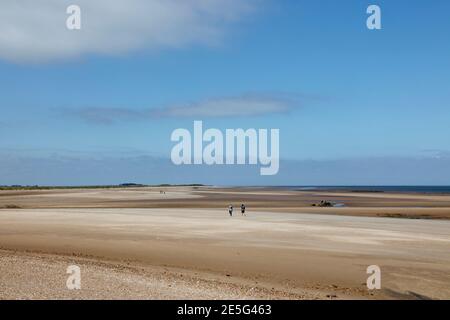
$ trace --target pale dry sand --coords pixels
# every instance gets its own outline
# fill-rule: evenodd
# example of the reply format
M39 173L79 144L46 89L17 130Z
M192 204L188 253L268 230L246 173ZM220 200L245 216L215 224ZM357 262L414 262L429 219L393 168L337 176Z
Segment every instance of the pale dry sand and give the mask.
M249 210L247 217L236 216L229 218L225 209L199 209L74 208L70 209L0 209L0 255L0 298L205 298L303 298L307 299L400 298L450 298L450 220L421 220L290 213L276 211L268 212ZM79 264L84 272L83 289L77 293L65 290L65 269L68 264ZM382 268L382 290L370 293L366 287L366 267L375 264Z

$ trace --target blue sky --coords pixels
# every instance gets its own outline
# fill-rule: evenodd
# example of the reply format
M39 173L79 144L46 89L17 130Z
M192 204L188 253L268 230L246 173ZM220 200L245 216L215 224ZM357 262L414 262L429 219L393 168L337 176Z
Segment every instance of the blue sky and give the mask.
M41 2L40 14L50 17L44 21L33 16L38 12L35 2L21 0L12 5L2 1L0 19L0 184L97 184L130 181L150 183L277 184L286 185L327 184L450 184L450 40L450 3L444 0L348 1L321 0L317 1L212 1L210 5L198 0L164 2L134 0L127 3L136 9L129 12L119 5L107 15L108 1L98 1L96 6L84 0L78 1L82 11L82 31L68 31L65 27L65 8L70 2L47 0ZM203 120L206 127L224 128L280 128L280 156L283 161L278 177L261 178L253 168L177 168L170 165L171 133L175 128L192 128L193 120ZM380 5L382 12L382 30L368 30L366 8L371 4ZM231 116L212 115L216 105L234 110ZM179 116L179 110L193 110L194 116ZM312 161L320 168L313 173L308 169ZM261 105L270 106L268 112L258 112Z

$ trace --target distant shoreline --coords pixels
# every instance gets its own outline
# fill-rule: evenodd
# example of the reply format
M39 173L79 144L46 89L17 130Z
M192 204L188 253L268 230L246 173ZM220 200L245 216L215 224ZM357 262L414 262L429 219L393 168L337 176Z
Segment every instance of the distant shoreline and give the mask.
M51 186L29 185L18 185L0 186L0 191L15 190L44 190L67 189L113 189L128 188L132 188L165 187L200 187L206 185L200 184L178 184L180 185L172 184L166 184L152 185L129 183L114 185L90 185L56 186Z

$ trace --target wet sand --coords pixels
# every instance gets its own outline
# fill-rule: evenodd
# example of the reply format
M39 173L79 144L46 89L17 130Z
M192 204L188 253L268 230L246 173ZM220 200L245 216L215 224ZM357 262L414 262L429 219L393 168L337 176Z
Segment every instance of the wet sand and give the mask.
M231 219L224 208L134 208L140 200L145 206L155 200L180 205L179 201L197 201L206 206L211 202L217 205L213 192L227 201L230 197L222 191L212 191L208 198L204 196L205 190L194 192L181 188L175 199L165 200L170 190L164 195L153 189L153 200L135 198L149 196L144 194L133 194L133 190L120 190L125 199L130 195L130 208L114 207L123 204L114 193L88 190L76 191L77 199L63 191L46 191L47 198L42 193L0 196L9 201L13 196L18 204L35 208L0 209L0 298L34 298L43 299L72 298L123 298L138 299L195 298L204 299L227 298L358 299L428 299L450 299L450 221L443 219L405 219L357 216L359 210L376 210L376 207L347 208L355 211L351 217L341 214L323 214L328 208L306 208L312 213L297 213L298 207L284 207L261 210L250 206L246 218L237 214ZM65 289L66 269L69 264L78 264L82 269L82 290L76 292ZM366 286L366 267L376 264L382 269L382 290L369 291ZM413 199L399 195L394 197L395 201L425 201L429 196L414 195ZM291 193L279 194L265 190L264 197L291 197ZM258 202L261 195L257 190L243 196ZM55 204L61 208L50 208L56 198L65 200ZM443 204L448 200L446 196L438 200ZM233 190L231 197L236 197L237 190ZM102 205L113 208L98 208Z
M420 219L450 219L450 194L435 195L415 193L387 193L319 191L293 191L265 188L224 188L202 187L145 187L141 188L111 189L67 189L45 190L20 190L0 191L0 208L21 208L25 209L46 208L226 208L230 204L239 205L243 202L250 208L254 210L278 212L313 213L332 215L343 215L385 217ZM343 205L343 207L333 207L329 208L311 207L318 203L323 200Z

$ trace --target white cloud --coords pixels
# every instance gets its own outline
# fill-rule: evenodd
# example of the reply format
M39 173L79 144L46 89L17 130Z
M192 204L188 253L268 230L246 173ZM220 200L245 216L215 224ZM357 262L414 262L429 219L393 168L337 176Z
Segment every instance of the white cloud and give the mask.
M255 0L80 0L1 0L0 5L0 58L8 61L37 63L74 58L86 54L114 55L142 49L177 48L192 44L213 45L219 43L225 31L230 24L240 20L255 9ZM71 31L66 29L66 20L68 16L66 9L71 3L81 7L82 30Z

